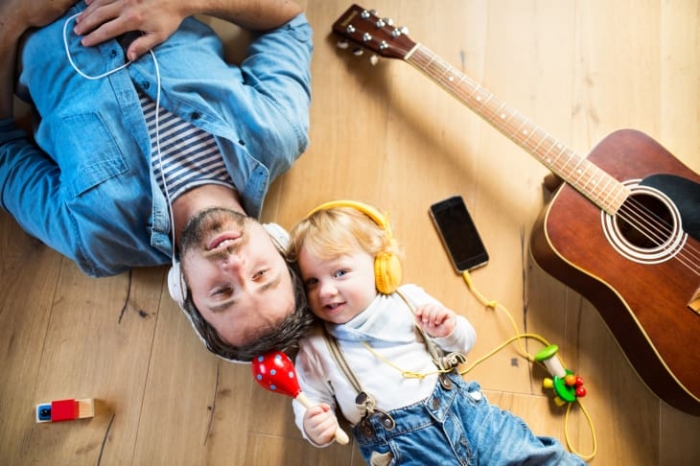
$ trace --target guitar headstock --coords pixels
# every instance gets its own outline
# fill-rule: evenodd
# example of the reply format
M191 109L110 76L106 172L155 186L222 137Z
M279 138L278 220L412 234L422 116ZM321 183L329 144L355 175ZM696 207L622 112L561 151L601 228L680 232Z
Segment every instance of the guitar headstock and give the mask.
M375 53L383 57L404 59L407 55L416 45L408 36L406 28L394 26L391 19L378 17L375 11L366 9L354 4L334 23L332 29L335 34Z

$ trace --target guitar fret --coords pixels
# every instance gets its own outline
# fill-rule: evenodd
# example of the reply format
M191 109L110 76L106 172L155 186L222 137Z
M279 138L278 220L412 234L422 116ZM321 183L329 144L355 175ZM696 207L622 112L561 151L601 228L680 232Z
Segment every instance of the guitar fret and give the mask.
M433 55L430 60L425 66L427 68L431 65L434 60L438 58L438 56L434 54Z
M584 176L586 172L588 167L586 165L583 170L576 168L582 163L580 163L576 165L575 170L578 174L578 176L575 182L576 182L576 184L583 186L581 183L581 180Z
M439 78L440 79L446 75L450 72L451 66L448 65L445 69L443 73ZM451 81L448 77L448 81L452 82Z
M605 206L610 210L616 211L622 203L627 196L626 193L621 200L617 200L620 196L615 194L615 190L625 186L617 182L605 173L606 183L603 192L607 194L601 198L601 203ZM608 185L612 183L612 189L608 188Z
M506 106L503 102L499 108L496 113L500 115L498 116L502 119L500 120L505 120L506 115L505 113L501 113L502 109Z
M603 177L606 181L606 183L604 187L603 186L603 191L607 193L601 200L602 204L606 206L610 207L610 205L608 201L608 199L612 193L612 190L608 190L608 186L612 181L609 176L608 177L606 173Z
M518 128L518 132L526 136L528 135L528 131L526 130L522 130L527 124L528 123L528 119L526 118L523 119L523 124Z
M587 181L585 182L584 189L592 193L596 193L596 189L599 183L598 179L599 171L596 166L590 165L593 169L592 173L589 173Z
M589 173L585 182L584 183L584 188L588 190L593 193L595 193L595 189L597 185L596 177L597 171L593 166L589 164L589 166L593 168L593 173Z
M535 126L529 137L524 141L525 145L529 148L530 152L536 156L547 168L552 169L548 161L545 157L546 152L543 154L541 148L545 142L551 139L551 136L545 131ZM536 138L531 143L530 139Z
M562 146L558 141L555 147L559 148L561 145L561 150L554 158L554 164L556 164L560 159L561 155L567 151L567 147ZM561 166L560 171L563 171L565 166L568 162L568 160L564 163L565 164Z
M579 176L576 181L577 183L580 179L580 175L583 173L582 172L579 167L583 164L584 160L582 159L578 159L578 161L570 171L572 175L578 172ZM567 164L574 158L573 153L567 161Z
M549 167L553 167L555 166L556 158L552 158L549 154L553 148L558 147L559 145L558 141L554 139L552 139L552 144L546 152L547 158L547 163Z
M545 135L536 146L534 146L532 150L536 153L539 151L539 147L543 144L546 139L547 141L547 133L545 133Z
M529 146L532 153L536 154L538 153L537 151L539 147L542 143L546 137L546 133L545 132L545 136L541 137L537 143L533 146ZM530 143L530 139L534 138L537 134L542 132L543 131L539 128L535 127L535 128L525 142L529 144Z

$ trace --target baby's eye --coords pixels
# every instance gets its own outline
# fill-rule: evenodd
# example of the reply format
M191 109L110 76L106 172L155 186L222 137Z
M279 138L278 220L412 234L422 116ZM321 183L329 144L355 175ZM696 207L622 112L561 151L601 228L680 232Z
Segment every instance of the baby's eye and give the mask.
M348 273L348 271L344 269L341 269L337 271L332 275L336 278L337 278L341 277L347 273Z
M311 279L307 279L304 283L306 288L309 289L318 284L318 280L315 278L309 278Z

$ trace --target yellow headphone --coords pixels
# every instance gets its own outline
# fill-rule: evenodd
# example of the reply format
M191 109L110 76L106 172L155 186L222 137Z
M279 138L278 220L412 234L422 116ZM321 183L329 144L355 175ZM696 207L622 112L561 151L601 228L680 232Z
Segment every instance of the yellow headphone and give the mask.
M396 254L390 250L396 246L396 241L393 236L388 220L383 214L376 209L366 204L360 202L349 200L339 200L327 202L321 205L312 210L307 216L308 217L318 211L342 207L346 207L353 208L363 213L369 217L380 227L386 232L388 242L390 246L389 250L380 252L375 258L374 267L376 288L380 293L389 294L395 292L401 283L402 277L402 270L400 261Z

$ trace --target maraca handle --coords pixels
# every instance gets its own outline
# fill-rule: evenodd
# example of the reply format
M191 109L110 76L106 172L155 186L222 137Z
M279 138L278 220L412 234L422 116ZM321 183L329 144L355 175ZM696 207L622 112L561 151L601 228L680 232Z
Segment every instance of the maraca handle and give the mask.
M345 445L349 443L349 438L347 434L338 426L334 435L336 441L340 444ZM298 401L307 409L313 407L314 405L306 396L302 391L294 398Z

